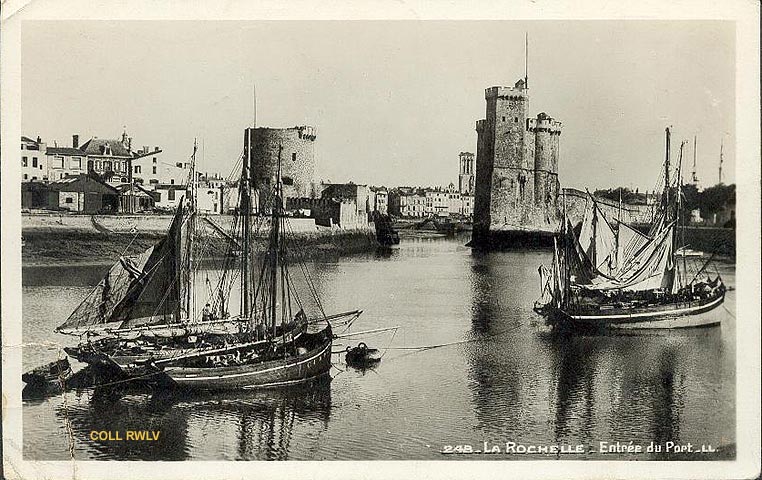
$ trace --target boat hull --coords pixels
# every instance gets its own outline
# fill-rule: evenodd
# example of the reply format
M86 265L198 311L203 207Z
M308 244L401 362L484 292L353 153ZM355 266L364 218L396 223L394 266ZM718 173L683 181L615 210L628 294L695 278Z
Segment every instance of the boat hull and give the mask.
M645 308L625 310L612 310L604 312L575 312L570 310L558 309L553 312L554 319L559 325L588 330L620 330L643 329L667 329L705 327L721 324L722 316L714 310L724 302L724 292L719 296L707 299L688 302L675 303Z
M321 336L321 341L315 347L300 355L282 359L271 360L253 364L207 368L179 367L168 367L164 369L164 373L171 384L178 387L205 390L250 389L276 387L302 383L321 376L328 373L331 367L331 355L332 335L329 328L321 332L310 335Z

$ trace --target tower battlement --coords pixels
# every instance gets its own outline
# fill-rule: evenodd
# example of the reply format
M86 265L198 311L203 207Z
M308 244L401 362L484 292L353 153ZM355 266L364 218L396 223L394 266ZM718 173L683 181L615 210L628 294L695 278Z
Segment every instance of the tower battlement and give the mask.
M528 99L528 90L525 85L524 80L520 78L513 87L501 86L493 86L485 89L485 99L488 100L496 98L505 99Z
M549 116L543 112L543 113L538 114L537 118L531 118L527 120L527 130L535 132L548 132L552 134L560 134L563 126L562 122L556 120Z

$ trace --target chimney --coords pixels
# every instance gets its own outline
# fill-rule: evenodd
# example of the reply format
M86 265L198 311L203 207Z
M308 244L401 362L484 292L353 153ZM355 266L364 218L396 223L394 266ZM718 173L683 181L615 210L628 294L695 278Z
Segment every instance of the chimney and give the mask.
M78 148L79 146L79 135L75 135L72 135L72 147L74 148Z

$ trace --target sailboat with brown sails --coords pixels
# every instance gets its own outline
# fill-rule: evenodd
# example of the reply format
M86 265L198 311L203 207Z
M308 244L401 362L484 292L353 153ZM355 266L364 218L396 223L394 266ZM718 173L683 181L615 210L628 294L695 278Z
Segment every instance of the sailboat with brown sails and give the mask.
M645 329L699 327L719 324L722 316L713 311L724 302L726 288L719 274L713 278L706 273L714 255L701 264L689 265L685 255L680 255L680 247L685 247L681 173L683 144L680 148L680 158L675 176L670 181L670 129L666 128L666 153L662 195L651 226L647 233L621 221L609 221L593 197L589 195L588 207L578 235L564 212L560 235L555 240L553 263L551 268L540 267L542 293L535 310L545 315L557 326L579 329Z
M70 356L120 376L170 380L172 384L205 389L258 387L300 382L327 372L330 367L332 326L351 324L363 311L358 310L325 315L303 258L299 254L283 206L284 202L280 172L280 151L274 188L259 192L268 211L255 213L250 158L241 158L238 207L229 233L216 284L212 286L207 273L205 295L197 285L202 263L208 256L197 236L198 220L194 144L188 193L180 203L165 237L140 255L131 258L122 257L61 326L55 330L60 333L80 336L80 344L65 350ZM308 318L291 275L289 263L296 263L319 313ZM230 300L240 292L240 312L231 315ZM264 248L258 242L264 232L267 238ZM196 307L204 301L203 311Z

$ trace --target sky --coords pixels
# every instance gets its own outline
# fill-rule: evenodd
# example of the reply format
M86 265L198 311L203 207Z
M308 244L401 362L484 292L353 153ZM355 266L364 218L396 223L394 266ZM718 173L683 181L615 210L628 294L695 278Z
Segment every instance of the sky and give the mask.
M724 141L723 182L735 182L735 28L731 21L426 21L25 21L22 27L22 133L68 146L74 133L83 141L91 137L119 138L125 127L135 146L160 146L165 162L174 163L190 156L194 138L199 138L199 169L228 175L242 151L243 129L249 125L283 127L305 124L316 126L316 180L392 186L457 184L459 151L476 152L475 122L485 116L484 88L497 85L511 85L524 76L524 37L529 36L530 113L546 112L563 123L558 174L562 186L593 189L620 186L650 190L655 186L664 155L664 128L672 125L673 160L682 140L688 140L685 151L688 178L693 157L693 135L697 135L697 173L704 187L717 183L720 145Z

